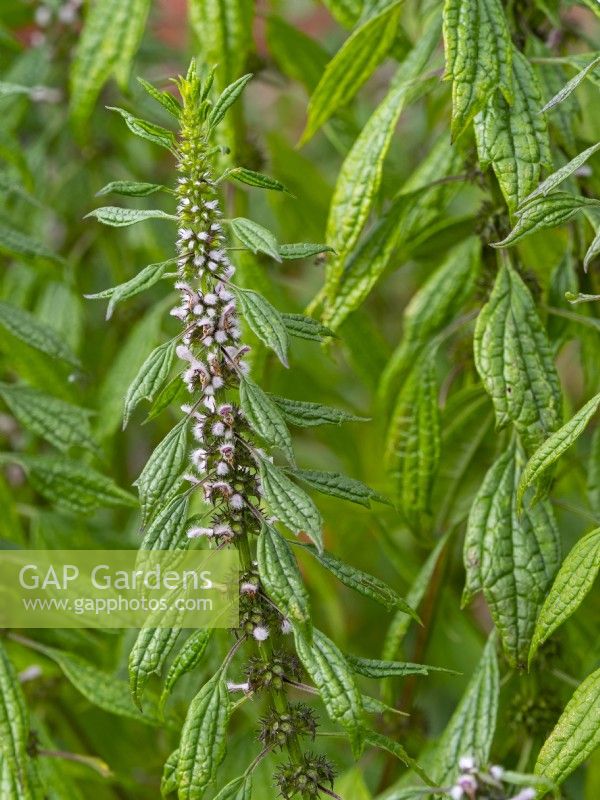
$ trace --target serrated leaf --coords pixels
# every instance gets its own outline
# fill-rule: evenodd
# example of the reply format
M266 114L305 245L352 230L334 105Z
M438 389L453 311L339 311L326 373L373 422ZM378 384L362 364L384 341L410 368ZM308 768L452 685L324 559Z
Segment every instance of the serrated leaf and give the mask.
M18 230L0 220L0 251L30 259L43 258L59 264L63 261L41 242Z
M0 462L16 462L27 472L31 485L46 498L57 505L78 513L88 514L100 506L137 506L135 498L129 493L117 486L111 479L92 468L74 460L47 455L7 454L2 453L0 457Z
M404 677L410 675L428 675L431 671L446 672L452 671L441 667L436 667L429 665L406 662L388 661L358 657L353 655L346 654L345 657L348 664L356 673L370 678L377 679L389 677Z
M513 444L489 470L471 508L464 547L464 559L467 578L463 602L468 602L477 591L482 590L510 664L521 667L526 665L536 620L560 561L560 538L551 506L545 502L532 507L528 505L519 513L517 495L524 459L522 452Z
M90 115L102 87L113 72L125 89L130 65L144 30L145 22L150 6L150 0L103 0L90 4L83 28L79 38L70 77L71 98L70 105L71 113L78 126Z
M481 111L492 94L500 89L508 103L512 102L512 42L504 10L499 0L446 0L444 7L444 36L446 55L446 78L452 79L452 137L455 141L466 128L476 114Z
M145 140L163 147L171 152L175 153L175 148L176 140L174 134L170 131L156 124L137 117L126 110L119 107L107 106L108 109L116 112L121 115L130 131L135 135Z
M396 390L427 343L451 321L453 315L457 313L473 292L480 267L481 247L479 239L469 236L465 241L454 247L440 267L433 273L413 296L404 310L401 341L391 357L381 378L380 393L386 400Z
M166 798L171 794L177 792L177 767L179 759L179 748L170 754L165 763L163 769L163 773L161 779L161 793L162 797Z
M386 445L386 467L391 472L395 482L400 510L411 526L420 527L430 514L431 494L440 456L440 426L438 396L434 357L430 354L424 356L409 375L400 392L390 423Z
M210 129L214 129L221 121L224 117L227 111L235 102L253 76L252 74L246 74L235 81L225 88L216 101L207 118L207 124Z
M71 404L36 389L21 385L0 383L0 395L18 421L27 429L45 439L63 452L77 445L97 452L98 448L93 439L89 419L93 412Z
M538 185L543 165L551 169L552 161L545 118L539 112L543 101L538 83L531 66L525 56L515 49L513 55L513 88L514 100L511 106L498 92L491 97L486 107L475 119L475 131L480 162L482 169L492 166L510 211L514 211Z
M600 64L600 56L592 61L566 84L542 109L540 113L544 113L554 108L560 103L570 96L574 92L587 76L591 72Z
M231 781L215 796L214 800L251 800L252 788L252 778L251 774L241 776Z
M138 76L137 80L147 93L151 97L155 100L167 111L178 120L181 112L181 108L175 97L170 93L166 91L161 91L147 81Z
M515 226L505 239L490 245L498 248L511 246L530 235L546 228L552 228L564 224L573 218L578 212L587 207L600 207L600 201L562 192L555 192L546 196L537 198L521 208L517 213L518 219Z
M324 253L333 251L333 248L326 244L308 243L289 243L279 245L279 253L282 259L286 260L290 260L307 258Z
M304 667L317 688L330 719L339 724L345 729L349 737L355 758L361 754L364 742L364 714L362 700L351 671L343 655L336 645L318 629L314 629L311 643L299 631L295 630L295 642L298 655Z
M96 193L96 196L102 196L113 193L136 197L147 196L165 189L162 185L141 182L129 181L112 181L106 185Z
M174 647L180 632L179 628L158 627L160 628L145 627L140 630L129 655L129 684L132 697L136 705L142 710L142 700L145 687L150 677L154 674L160 674L166 660Z
M29 736L29 715L16 672L8 656L2 643L0 643L0 754L3 766L9 773L10 783L15 783L18 788L18 797L24 800L30 800L32 796L28 771L28 757L27 752Z
M414 80L420 77L439 40L440 32L440 22L438 18L434 19L400 67L393 79L388 93L367 122L346 157L338 175L330 206L326 230L326 240L336 252L336 256L328 268L327 284L330 289L330 300L344 263L345 257L354 247L369 216L381 183L384 161L395 129L405 103L423 91L428 84Z
M528 450L535 448L560 425L562 409L561 391L550 345L529 291L516 271L508 264L500 269L488 302L478 316L474 339L475 365L494 406L498 427L503 427L511 420Z
M79 366L79 360L66 343L51 327L42 323L31 313L0 300L0 325L11 334L31 347L53 357L59 358L75 366Z
M327 424L333 424L340 425L345 422L361 422L368 421L367 418L357 416L336 408L306 401L302 401L271 395L273 400L281 411L283 416L289 423L299 427L309 427Z
M423 766L434 778L437 785L450 785L457 775L459 758L465 755L471 755L477 763L488 763L497 718L499 687L499 672L495 649L495 638L492 634L488 640L479 663L459 703L433 751L423 761Z
M274 235L267 229L255 222L241 217L230 220L230 225L233 233L242 243L246 247L253 253L263 252L279 262L281 261L277 241Z
M86 214L84 218L94 217L103 224L114 227L122 227L127 226L150 219L155 219L178 220L177 216L169 214L157 209L150 210L132 209L108 206L96 209Z
M250 378L244 377L240 382L239 392L241 408L251 428L260 436L268 442L280 448L289 460L293 462L294 458L290 435L283 417L273 400Z
M311 635L310 601L295 558L289 546L283 537L270 526L264 525L258 538L257 549L257 556L258 568L261 583L267 594L286 618L292 622L302 627L306 634Z
M419 617L413 609L395 590L379 579L338 559L334 556L326 552L319 553L316 548L307 546L313 556L345 585L366 597L374 600L389 610L397 609L419 622Z
M177 403L180 406L186 402L189 398L189 393L186 384L182 381L182 376L178 374L167 383L157 396L143 424L145 424L160 414L173 403Z
M574 613L590 590L600 570L600 527L589 533L577 542L563 562L551 588L547 595L537 620L529 655L530 663L540 646L545 642L560 625Z
M289 367L287 356L288 344L288 335L283 319L275 307L259 293L254 291L235 287L235 292L240 311L248 325L258 338L268 347L274 351L283 365Z
M177 769L178 791L178 800L200 800L203 796L206 788L215 780L217 770L225 755L227 742L226 731L231 709L229 694L221 669L202 687L191 704L182 730Z
M127 683L104 671L99 669L80 656L36 643L36 649L56 662L73 686L91 703L112 714L129 718L150 726L159 727L164 726L164 721L159 714L156 702L152 699L148 700L143 714L136 708L132 700Z
M147 528L142 542L139 550L164 550L185 549L190 541L183 535L188 516L189 498L187 494L179 495L167 502L165 506L157 512L154 518Z
M142 525L152 516L158 502L168 496L178 482L184 464L187 451L188 418L184 417L160 442L151 455L138 478L134 483L138 490L142 512Z
M552 192L565 180L583 166L592 155L600 149L600 142L583 151L562 167L554 172L547 178L530 194L523 200L523 206L527 205L533 200L541 196L545 197Z
M227 179L232 179L243 184L259 188L270 190L285 192L289 193L285 186L279 181L262 173L251 170L241 167L236 167L227 171L226 175Z
M362 482L339 473L295 469L290 471L293 476L303 481L321 493L344 499L369 508L372 500L386 504L390 504L386 499Z
M290 480L284 472L264 458L260 457L258 462L264 496L272 511L279 520L294 534L305 533L321 552L323 547L322 538L322 518L317 508L310 497L294 483Z
M370 745L385 750L397 758L430 785L432 785L432 781L427 774L413 758L409 755L401 744L387 736L376 731L368 729L365 732L365 742Z
M548 778L556 784L562 783L600 744L600 726L598 726L598 716L600 712L600 669L586 678L575 691L554 728L541 749L534 770L536 774Z
M323 325L318 321L301 314L281 314L282 321L289 335L299 338L311 341L321 342L328 337L335 337L335 335L330 329Z
M533 454L525 466L519 487L519 498L523 497L526 489L534 483L539 482L541 478L547 471L578 438L583 432L591 418L597 411L600 406L600 392L589 401L566 423L545 440Z
M176 341L169 341L158 347L149 355L136 376L128 388L124 403L123 416L123 428L127 425L131 413L142 399L152 402L160 390L170 372L175 354Z
M392 2L389 7L363 24L356 28L327 66L320 81L310 99L308 110L308 119L302 138L303 143L307 142L322 125L341 107L347 104L387 54L395 38L399 19L399 2Z
M94 294L85 295L87 299L109 299L106 316L107 320L111 318L115 307L119 302L128 299L149 288L161 280L164 276L168 268L173 262L170 260L149 265L144 268L132 278L126 282Z
M199 629L190 634L176 655L170 667L166 677L160 703L162 708L179 679L185 674L195 669L201 662L209 642L212 635L212 629Z

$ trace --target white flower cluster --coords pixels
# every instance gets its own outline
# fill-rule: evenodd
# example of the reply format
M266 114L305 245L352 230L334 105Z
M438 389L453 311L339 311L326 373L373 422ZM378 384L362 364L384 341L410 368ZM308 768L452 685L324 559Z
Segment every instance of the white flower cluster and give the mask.
M170 313L183 323L182 343L176 349L177 355L186 364L183 379L190 393L200 397L193 405L186 405L182 408L194 421L193 434L198 446L193 450L191 458L193 471L185 477L194 485L202 485L206 500L222 510L216 514L212 527L193 527L188 532L189 537L215 537L222 541L230 540L235 534L234 526L247 504L247 497L258 492L257 480L239 460L241 443L235 437L243 418L240 410L229 403L220 403L218 397L221 391L238 384L240 375L248 371L244 358L250 348L240 343L241 333L235 297L228 285L235 271L227 255L214 183L206 172L196 178L180 177L178 186L179 202L177 209L180 222L179 234L177 242L180 302Z
M503 781L505 774L504 768L494 764L486 770L480 770L475 759L471 756L462 756L459 760L460 774L453 786L445 790L446 794L453 800L488 800L488 798L506 798L506 800L533 800L536 796L536 790L527 786L509 798L503 792Z

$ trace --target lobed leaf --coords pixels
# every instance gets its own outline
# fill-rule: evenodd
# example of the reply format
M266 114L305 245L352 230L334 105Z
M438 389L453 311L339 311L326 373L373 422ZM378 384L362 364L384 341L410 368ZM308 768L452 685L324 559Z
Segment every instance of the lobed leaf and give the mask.
M539 648L553 633L558 627L576 611L591 588L600 570L600 528L596 528L578 541L565 559L545 599L537 620L529 654L530 663Z
M364 716L362 700L351 671L344 657L335 644L317 629L313 629L312 643L308 641L299 631L295 630L295 642L298 655L304 667L316 686L330 719L344 727L349 737L355 758L361 754L364 742Z
M319 551L323 550L322 535L322 518L317 508L310 497L294 483L290 480L284 472L264 458L260 457L258 462L264 496L273 513L295 536L302 532L306 534L316 546Z
M516 271L508 263L499 271L489 300L478 316L474 338L475 365L494 406L498 427L503 427L511 420L528 450L538 447L548 435L558 428L561 420L562 402L559 382L550 345L529 291Z
M310 638L311 633L310 602L295 558L287 542L275 529L264 524L258 537L257 554L258 570L262 586L285 618L300 626Z

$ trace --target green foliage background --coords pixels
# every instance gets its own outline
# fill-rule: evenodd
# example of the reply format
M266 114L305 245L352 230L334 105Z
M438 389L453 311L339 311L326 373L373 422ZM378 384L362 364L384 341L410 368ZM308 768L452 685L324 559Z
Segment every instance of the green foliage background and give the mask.
M252 4L249 0L190 0L189 7L139 0L96 0L61 22L59 1L40 5L0 0L0 292L1 425L0 532L1 546L61 549L139 547L139 514L129 489L154 448L179 419L176 406L145 424L140 406L122 431L123 398L151 349L175 334L167 282L118 304L106 322L106 301L84 299L173 256L173 227L159 219L119 231L83 217L106 198L94 197L111 180L174 184L172 155L128 133L121 117L103 108L118 105L167 126L168 118L131 76L139 75L164 89L194 55L213 66L219 90L248 71L255 76L220 130L223 168L233 164L267 173L283 183L290 193L266 192L230 182L224 190L228 213L254 219L274 232L279 242L326 242L336 253L278 264L263 254L239 253L238 278L287 313L311 312L339 337L323 346L294 339L288 371L255 340L252 377L273 394L341 407L370 421L302 430L293 436L300 467L344 472L392 498L396 506L365 508L320 495L326 548L339 558L384 580L419 610L422 627L351 591L307 554L298 557L317 624L348 654L431 664L453 671L384 680L379 697L410 716L382 715L376 726L431 770L440 785L451 780L461 746L521 772L534 772L539 753L576 688L598 668L598 598L593 589L573 600L573 615L554 632L552 606L535 625L561 559L600 522L600 440L592 402L585 432L562 431L540 455L539 447L599 391L600 154L593 152L557 184L528 200L542 180L600 140L600 12L598 3L469 0L465 2L326 0ZM24 644L8 636L5 646L16 672L40 666L21 687L41 749L86 754L109 765L110 778L84 764L40 756L32 760L38 797L157 798L164 761L176 746L184 715L199 686L218 669L224 650L208 647L201 668L182 680L172 701L170 726L128 705L127 662L135 634L36 630ZM536 768L561 782L564 797L594 800L600 795L597 676L574 710L575 772L552 742ZM415 778L391 754L370 749L356 764L346 743L325 737L317 742L340 768L335 790L347 800L399 800ZM230 724L229 749L215 791L242 772L257 754L255 708L243 708ZM594 537L582 557L567 561L560 586L591 586L600 562ZM9 387L17 381L93 413L53 408L32 414ZM551 495L534 506L530 488L522 514L516 502L520 473L533 453L541 466L529 482ZM124 201L125 206L173 213L172 197L160 193ZM494 623L498 630L499 686L481 652ZM462 543L488 556L487 572L470 569L466 590ZM0 684L8 708L22 703L8 660ZM257 770L253 797L275 797L267 764ZM498 458L508 458L512 471L500 488L487 471ZM482 705L470 715L462 696L474 680ZM71 460L69 484L56 483L57 458ZM5 741L21 735L1 712L0 733ZM570 446L551 473L549 465L565 437ZM490 512L498 515L499 540L491 536ZM543 114L541 108L567 85L564 96ZM541 646L527 669L531 637ZM116 680L85 673L87 662ZM376 694L374 681L360 677L361 689ZM0 797L15 797L5 774ZM40 26L42 7L52 11L50 24ZM485 686L478 685L478 670L487 669ZM494 20L492 41L485 20Z

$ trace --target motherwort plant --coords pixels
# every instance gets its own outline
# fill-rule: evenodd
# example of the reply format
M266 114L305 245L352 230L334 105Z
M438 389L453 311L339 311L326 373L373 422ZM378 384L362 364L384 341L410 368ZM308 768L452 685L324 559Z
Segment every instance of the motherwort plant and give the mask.
M310 256L329 248L311 244L279 245L270 231L245 218L223 219L219 187L226 178L280 192L285 187L265 175L241 168L230 168L218 176L215 165L222 150L215 144L215 130L248 81L248 74L227 88L213 104L210 98L212 79L200 80L194 61L185 79L177 81L182 103L144 82L145 89L173 115L179 123L179 136L117 108L132 132L171 149L177 160L176 214L108 207L91 212L104 223L121 226L154 216L177 221L177 258L147 267L131 281L101 294L113 304L157 282L174 263L178 299L170 314L181 322L181 333L148 356L125 399L125 421L141 398L154 400L153 415L184 394L183 418L156 448L137 481L144 526L142 549L184 548L199 537L211 548L236 547L241 563L239 626L231 631L232 645L216 673L203 685L188 709L178 748L165 767L162 792L190 800L203 797L208 786L217 784L219 798L249 798L253 770L266 756L282 752L273 778L282 798L334 796L334 767L312 744L318 728L315 711L289 694L319 695L330 720L344 730L357 757L367 743L384 748L407 763L412 763L400 745L370 728L364 714L387 710L382 702L360 694L354 675L382 678L422 670L420 666L347 657L324 634L312 627L308 595L284 529L306 540L297 542L347 585L393 609L415 613L389 586L323 552L321 515L297 480L319 491L365 505L381 498L364 484L339 474L296 469L287 422L302 426L357 419L335 408L269 396L249 376L249 347L244 340L242 321L286 366L289 335L319 342L329 331L306 316L280 314L262 295L236 284L229 237L232 233L246 250L265 253L277 260ZM217 770L225 757L227 729L233 710L251 699L261 705L256 758L240 776L222 788ZM180 631L162 627L142 629L129 659L132 696L140 706L145 686L151 674L160 672L174 650ZM171 663L165 683L164 703L179 677L200 664L211 633L200 629L189 636ZM103 189L137 196L159 189L152 184L117 183ZM276 448L283 464L275 464L269 448ZM180 373L167 382L178 357ZM190 503L203 511L189 518ZM188 458L188 437L194 443Z

